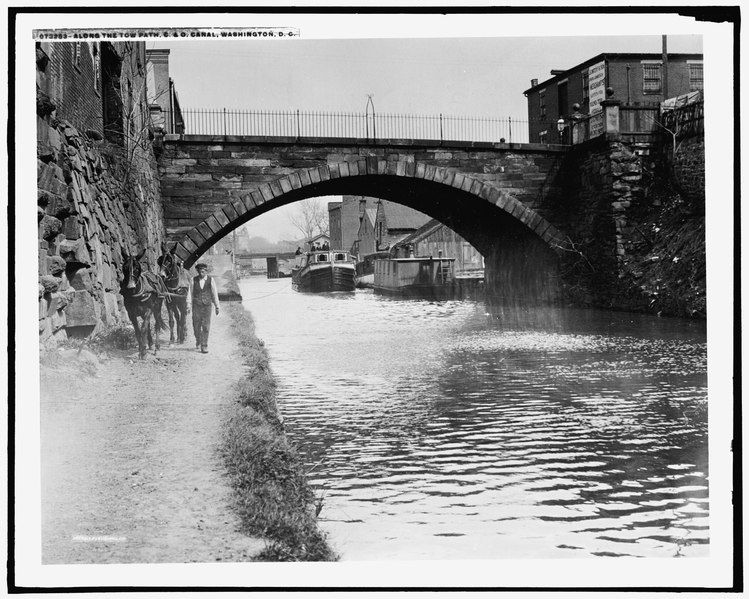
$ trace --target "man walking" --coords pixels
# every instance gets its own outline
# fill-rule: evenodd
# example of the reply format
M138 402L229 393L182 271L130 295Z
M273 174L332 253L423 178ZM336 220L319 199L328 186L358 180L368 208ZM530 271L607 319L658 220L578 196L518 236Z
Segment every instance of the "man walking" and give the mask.
M192 310L193 329L196 341L196 348L200 347L201 353L207 353L207 348L210 325L212 303L215 308L215 314L219 315L219 301L217 289L214 279L207 275L208 269L206 263L200 263L196 265L198 275L191 280L187 300L187 311Z

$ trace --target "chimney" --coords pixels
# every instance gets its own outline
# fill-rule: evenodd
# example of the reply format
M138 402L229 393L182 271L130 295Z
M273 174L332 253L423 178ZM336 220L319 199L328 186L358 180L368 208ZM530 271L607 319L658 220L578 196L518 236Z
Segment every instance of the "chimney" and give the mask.
M560 75L565 73L566 72L565 70L553 69L550 72L551 75L554 76Z
M538 84L538 79L536 78L532 79L531 80L531 87L536 87Z

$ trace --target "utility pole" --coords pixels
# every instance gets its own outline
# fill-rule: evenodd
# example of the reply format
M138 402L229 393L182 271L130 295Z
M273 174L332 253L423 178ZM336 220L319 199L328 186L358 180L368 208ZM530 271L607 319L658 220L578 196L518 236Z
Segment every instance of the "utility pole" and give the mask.
M668 99L668 64L667 41L667 36L663 34L662 39L662 76L663 84L662 82L663 98L664 100Z

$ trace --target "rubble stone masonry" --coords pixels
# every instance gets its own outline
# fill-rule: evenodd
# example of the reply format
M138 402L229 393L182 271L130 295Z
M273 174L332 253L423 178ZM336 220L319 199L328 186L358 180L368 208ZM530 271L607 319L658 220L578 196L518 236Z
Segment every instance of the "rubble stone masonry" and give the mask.
M158 178L152 153L144 150L133 156L121 147L83 135L69 123L52 118L38 118L37 202L38 206L39 330L41 346L50 346L70 336L85 336L104 327L128 322L119 291L123 250L133 254L147 248L143 261L153 267L163 236L163 220Z

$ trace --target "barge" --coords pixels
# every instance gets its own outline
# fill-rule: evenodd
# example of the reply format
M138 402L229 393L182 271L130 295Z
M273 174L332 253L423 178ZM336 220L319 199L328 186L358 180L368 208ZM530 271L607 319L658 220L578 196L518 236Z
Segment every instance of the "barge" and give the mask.
M451 299L455 297L456 289L454 268L455 258L412 257L403 258L391 258L374 261L374 277L373 286L376 293L412 297L419 297L431 299Z
M355 263L347 252L336 250L317 250L297 256L297 262L291 272L292 288L297 291L314 293L342 291L347 292L354 292L356 284L356 276Z

